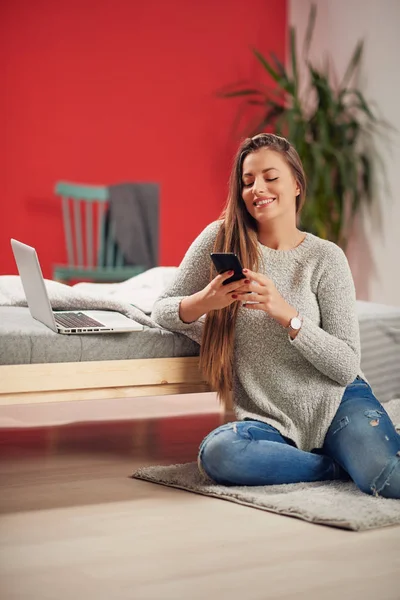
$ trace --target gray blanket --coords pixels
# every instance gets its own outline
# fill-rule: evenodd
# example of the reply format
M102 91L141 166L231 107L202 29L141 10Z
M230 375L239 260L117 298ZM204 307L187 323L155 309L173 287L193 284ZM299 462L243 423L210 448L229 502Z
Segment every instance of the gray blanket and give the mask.
M147 315L135 306L126 302L113 299L107 297L100 292L79 292L75 286L71 287L65 284L49 280L45 280L45 285L53 310L113 310L121 313L135 321L150 328L157 328L165 331ZM26 307L27 303L22 284L19 276L6 276L0 276L0 306L12 307ZM195 322L192 327L188 327L183 333L187 337L198 344L201 342L201 334L203 323Z
M45 280L46 289L53 309L58 310L112 310L120 312L135 321L148 327L158 327L158 325L136 307L128 303L104 297L99 294L82 293L67 285L50 280ZM0 276L0 306L27 306L27 302L21 281L19 276Z

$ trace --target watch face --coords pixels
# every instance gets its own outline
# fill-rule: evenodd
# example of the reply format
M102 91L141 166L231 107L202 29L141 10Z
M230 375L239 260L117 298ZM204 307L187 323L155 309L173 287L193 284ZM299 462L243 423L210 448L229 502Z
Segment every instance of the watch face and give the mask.
M301 325L302 323L300 319L301 318L295 317L291 319L291 323L290 324L292 329L297 330L301 328Z

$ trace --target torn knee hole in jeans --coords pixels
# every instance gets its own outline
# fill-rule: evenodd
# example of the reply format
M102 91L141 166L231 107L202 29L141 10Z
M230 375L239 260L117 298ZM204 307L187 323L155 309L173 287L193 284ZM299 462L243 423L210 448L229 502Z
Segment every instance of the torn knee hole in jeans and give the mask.
M366 410L364 414L366 417L371 419L369 424L374 427L379 425L380 419L380 417L384 414L382 411L374 410Z
M233 423L232 422L231 427L235 434L239 434L238 433L237 423ZM230 443L235 444L236 444L243 441L242 439L237 439L239 440L234 440Z
M377 410L367 410L363 413L365 417L370 419L369 426L375 427L379 425L381 416L384 416L384 412ZM350 423L350 419L346 416L339 420L337 429L332 433L336 433L345 427Z
M250 424L246 427L240 429L240 432L238 429L238 424L232 422L231 427L234 433L238 435L238 439L234 439L231 443L233 444L242 443L245 441L249 442L253 442L258 441L257 434L252 433L254 432L261 431L263 434L265 431L263 428L256 425Z
M350 421L348 417L346 416L342 418L341 418L338 424L338 425L337 429L333 432L333 435L348 425Z

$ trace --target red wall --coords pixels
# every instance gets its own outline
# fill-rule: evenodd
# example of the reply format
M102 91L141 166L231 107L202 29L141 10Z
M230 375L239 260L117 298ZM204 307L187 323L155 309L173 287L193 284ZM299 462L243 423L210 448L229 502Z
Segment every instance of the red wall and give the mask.
M267 54L271 49L283 58L286 38L286 0L149 0L140 2L125 0L1 0L0 5L0 128L0 186L1 196L0 231L0 273L17 273L8 241L12 236L37 247L45 277L51 277L51 264L66 261L60 206L52 193L55 181L60 179L103 184L136 180L158 181L161 185L161 265L177 265L189 244L205 225L218 216L225 200L230 163L238 141L232 134L232 125L237 109L237 103L216 98L214 93L221 85L263 73L248 49L253 45Z

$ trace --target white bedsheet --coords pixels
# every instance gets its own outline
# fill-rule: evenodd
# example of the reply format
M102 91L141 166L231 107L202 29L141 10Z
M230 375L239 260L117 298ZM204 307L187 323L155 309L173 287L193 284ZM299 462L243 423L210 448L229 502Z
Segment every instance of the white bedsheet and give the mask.
M151 313L153 305L158 297L169 285L176 273L178 267L155 267L144 272L123 282L110 284L104 283L92 283L84 282L78 283L73 287L77 289L81 292L126 302L134 305L147 314Z

